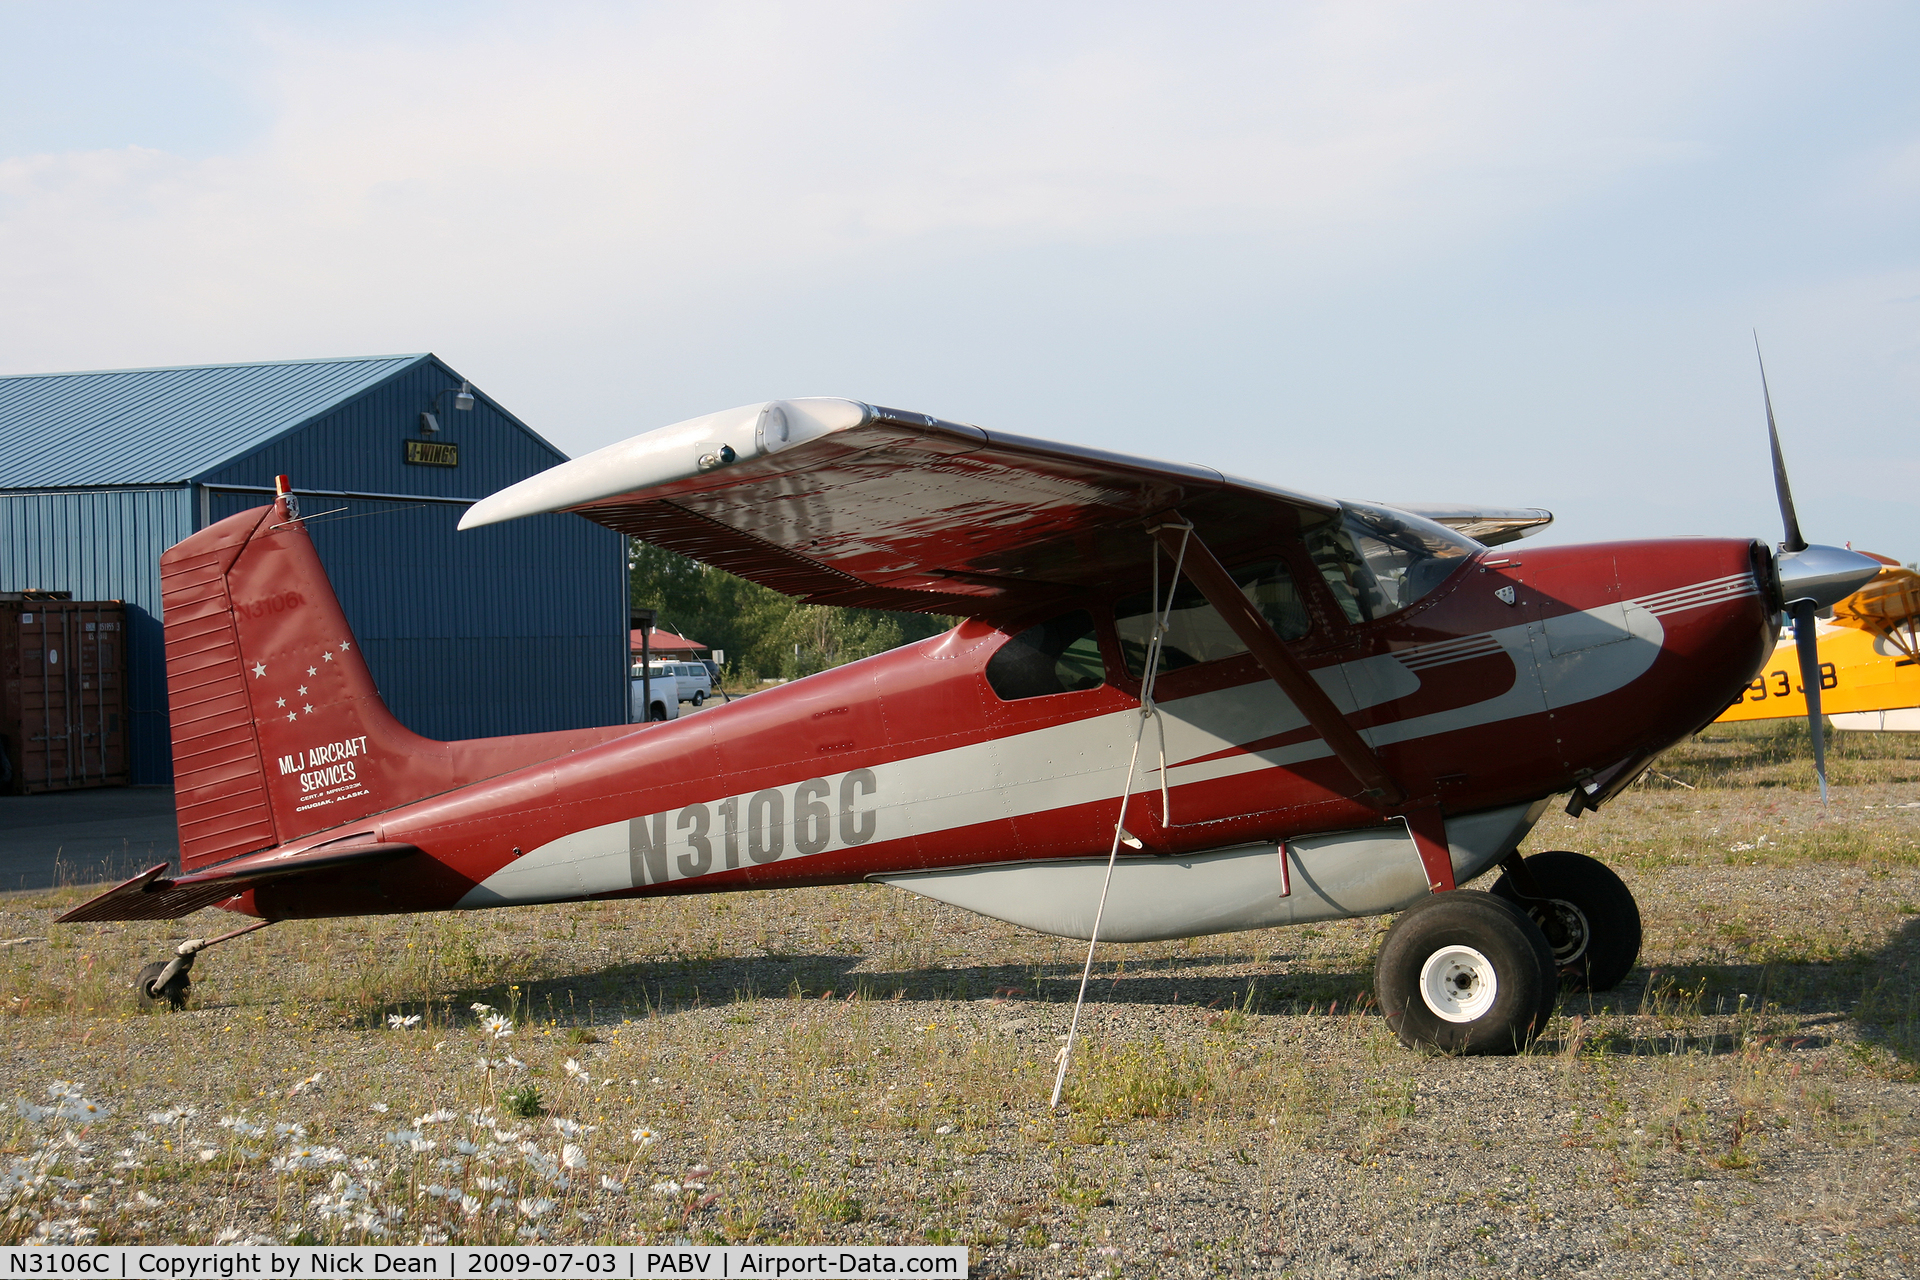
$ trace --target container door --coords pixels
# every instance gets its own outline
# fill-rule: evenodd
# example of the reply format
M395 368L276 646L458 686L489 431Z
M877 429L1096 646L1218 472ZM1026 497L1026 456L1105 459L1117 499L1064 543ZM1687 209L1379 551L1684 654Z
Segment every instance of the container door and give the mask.
M9 735L13 789L26 794L127 783L124 605L117 602L35 602L20 611L17 632L17 666L9 662L9 701L17 717Z

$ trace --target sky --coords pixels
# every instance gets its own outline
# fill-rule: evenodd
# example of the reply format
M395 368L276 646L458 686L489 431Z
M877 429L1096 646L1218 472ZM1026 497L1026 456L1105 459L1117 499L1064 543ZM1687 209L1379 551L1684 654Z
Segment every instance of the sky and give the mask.
M0 374L432 351L571 455L697 414L780 396L841 395L1003 430L1184 461L1332 497L1549 507L1555 543L1698 534L1779 538L1754 340L1762 345L1802 526L1810 538L1920 559L1920 7L1897 4L886 4L109 4L15 0L0 6Z

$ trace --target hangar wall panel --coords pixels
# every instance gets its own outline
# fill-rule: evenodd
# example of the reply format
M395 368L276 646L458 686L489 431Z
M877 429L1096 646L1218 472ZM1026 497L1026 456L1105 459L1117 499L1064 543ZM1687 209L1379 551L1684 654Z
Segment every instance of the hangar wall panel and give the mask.
M0 590L42 589L70 591L75 600L122 599L127 603L127 663L132 781L136 784L163 784L171 778L163 637L157 561L159 551L193 532L190 496L184 487L0 493Z

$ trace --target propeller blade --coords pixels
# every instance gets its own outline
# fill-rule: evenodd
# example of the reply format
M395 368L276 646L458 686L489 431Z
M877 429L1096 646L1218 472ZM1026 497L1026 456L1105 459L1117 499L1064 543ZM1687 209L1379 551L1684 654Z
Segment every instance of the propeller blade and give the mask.
M1793 602L1791 610L1802 685L1806 698L1815 764L1823 808L1828 805L1828 786L1825 764L1824 726L1821 707L1820 668L1816 632L1816 617L1818 606L1814 600L1804 599Z
M1766 378L1756 332L1755 337L1756 357L1759 362L1768 422L1775 486L1784 526L1785 538L1781 548L1788 552L1800 552L1808 545L1802 536L1795 511Z

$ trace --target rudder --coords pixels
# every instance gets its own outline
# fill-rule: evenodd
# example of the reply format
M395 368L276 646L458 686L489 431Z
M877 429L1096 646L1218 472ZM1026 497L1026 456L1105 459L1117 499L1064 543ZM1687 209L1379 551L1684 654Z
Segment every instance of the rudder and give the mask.
M169 710L182 870L186 870L278 842L250 704L245 686L240 645L225 576L246 539L272 508L244 512L209 528L166 551L160 560Z

